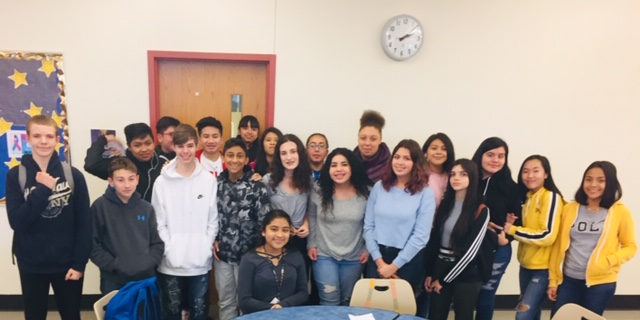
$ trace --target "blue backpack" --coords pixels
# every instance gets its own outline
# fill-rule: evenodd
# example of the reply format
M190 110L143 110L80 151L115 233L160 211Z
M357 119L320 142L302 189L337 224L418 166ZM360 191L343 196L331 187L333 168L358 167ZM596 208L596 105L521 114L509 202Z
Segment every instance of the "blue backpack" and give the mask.
M156 283L156 277L152 277L144 280L128 283L122 288L118 292L109 302L106 307L105 320L154 320L161 319L161 311L159 290Z

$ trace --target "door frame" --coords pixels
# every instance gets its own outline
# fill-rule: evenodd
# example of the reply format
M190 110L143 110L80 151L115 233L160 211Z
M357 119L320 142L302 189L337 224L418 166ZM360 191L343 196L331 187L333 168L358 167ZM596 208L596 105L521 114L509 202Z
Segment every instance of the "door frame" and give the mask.
M276 54L250 54L228 53L191 52L171 51L159 51L149 50L147 54L148 58L149 98L150 122L153 131L155 132L155 124L159 117L159 77L158 66L160 61L172 60L183 61L229 62L246 63L266 64L267 79L266 80L266 99L265 110L266 128L273 126L274 120L275 86Z

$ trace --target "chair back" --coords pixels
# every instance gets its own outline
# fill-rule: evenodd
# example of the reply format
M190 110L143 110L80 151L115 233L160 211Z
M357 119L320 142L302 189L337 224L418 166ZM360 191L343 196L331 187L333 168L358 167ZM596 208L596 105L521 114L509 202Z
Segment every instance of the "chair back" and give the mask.
M97 320L103 320L104 318L106 306L108 303L112 298L118 291L119 290L115 290L110 292L98 300L94 303L93 307Z
M350 306L371 308L387 310L396 312L400 314L404 314L415 315L416 309L415 295L411 286L406 280L400 279L381 279L363 278L357 282L351 295Z
M606 320L605 318L577 304L572 303L568 303L560 307L551 320L581 320L585 319L590 320Z

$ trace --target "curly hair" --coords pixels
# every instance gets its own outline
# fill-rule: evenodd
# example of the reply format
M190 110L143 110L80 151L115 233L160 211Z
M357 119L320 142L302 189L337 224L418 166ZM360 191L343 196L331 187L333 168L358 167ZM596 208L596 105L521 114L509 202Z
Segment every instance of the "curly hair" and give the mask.
M370 110L365 110L362 115L360 119L360 130L365 127L371 126L377 129L381 132L385 124L385 119L378 111Z
M322 210L326 213L333 210L333 196L335 189L335 184L330 175L330 170L334 157L341 154L347 161L351 170L351 176L348 182L355 188L357 195L367 198L369 194L369 186L371 182L368 177L367 173L362 164L351 150L344 148L335 148L328 156L321 170L319 181Z

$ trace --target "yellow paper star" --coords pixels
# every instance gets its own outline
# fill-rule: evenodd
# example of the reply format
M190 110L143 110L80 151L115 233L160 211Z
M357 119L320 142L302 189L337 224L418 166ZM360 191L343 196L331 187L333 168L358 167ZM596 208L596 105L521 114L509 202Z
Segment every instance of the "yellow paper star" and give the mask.
M51 74L52 73L56 71L55 64L54 65L55 61L53 60L44 59L40 61L42 65L38 70L46 74L47 78L49 78Z
M63 144L59 142L58 142L55 147L56 152L59 153L60 153L60 148L64 146L64 144Z
M19 161L14 157L13 156L9 162L5 162L5 166L6 164L9 168L10 169L21 164L21 162Z
M8 77L10 79L14 81L14 89L16 89L21 85L28 85L27 81L26 80L27 73L22 73L15 69L14 70L14 74Z
M6 132L10 130L13 123L11 122L6 121L3 117L0 117L0 136L4 135Z
M58 127L58 128L62 128L62 122L64 119L64 117L59 116L55 110L52 113L51 117L56 123Z
M30 108L26 110L22 110L31 117L38 115L41 115L42 109L42 107L40 107L36 106L32 101L30 104Z

